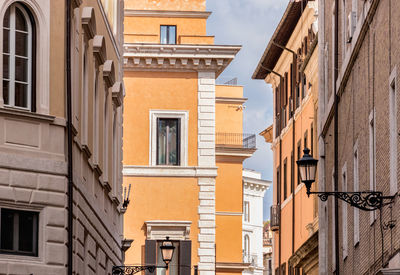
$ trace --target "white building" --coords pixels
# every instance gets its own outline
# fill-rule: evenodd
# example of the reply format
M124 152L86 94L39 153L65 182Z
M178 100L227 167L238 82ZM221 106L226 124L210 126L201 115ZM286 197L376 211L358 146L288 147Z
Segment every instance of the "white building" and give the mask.
M261 174L251 170L244 170L243 171L243 217L243 226L242 230L243 240L243 263L249 263L249 267L243 271L243 274L263 274L264 267L263 264L263 198L266 190L272 182L261 179Z

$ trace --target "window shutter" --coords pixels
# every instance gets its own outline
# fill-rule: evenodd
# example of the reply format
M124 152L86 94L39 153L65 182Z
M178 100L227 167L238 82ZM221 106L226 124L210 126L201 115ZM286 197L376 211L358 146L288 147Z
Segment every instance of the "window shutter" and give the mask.
M191 242L190 240L188 241L180 241L180 245L179 262L179 266L180 266L179 270L179 274L182 275L190 275L191 273Z
M145 265L152 265L156 266L156 258L157 244L155 240L146 240L145 243ZM145 272L145 275L150 275L155 273L150 273L147 269Z

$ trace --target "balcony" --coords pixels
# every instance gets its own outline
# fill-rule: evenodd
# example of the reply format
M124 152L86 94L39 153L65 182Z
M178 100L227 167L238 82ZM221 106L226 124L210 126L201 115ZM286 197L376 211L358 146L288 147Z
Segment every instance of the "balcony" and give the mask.
M233 133L224 133L216 132L216 138L215 142L216 146L216 155L221 156L232 156L246 158L251 157L256 150L256 138L255 134Z
M280 205L272 205L270 209L270 225L271 231L277 231L279 230L280 216Z
M252 149L256 149L256 138L255 134L232 133L231 133L216 133L216 147L226 147L233 148Z

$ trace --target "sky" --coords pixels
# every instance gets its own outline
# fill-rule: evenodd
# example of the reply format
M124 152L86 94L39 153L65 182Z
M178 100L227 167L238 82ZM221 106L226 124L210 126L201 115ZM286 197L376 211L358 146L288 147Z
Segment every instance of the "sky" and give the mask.
M272 113L273 104L271 87L262 80L252 80L251 77L269 41L285 10L289 0L207 0L207 10L212 12L207 24L207 31L208 35L215 35L215 44L220 45L242 45L242 49L234 60L220 76L217 82L222 83L236 77L238 78L238 84L244 86L244 96L249 100L245 103L244 118L244 133L252 133L257 135L257 150L251 158L247 159L244 163L245 168L252 169L262 173L262 178L268 180L272 180L273 171L272 152L269 145L264 140L264 138L258 135L262 131L272 124L273 120ZM272 184L264 197L264 220L269 219L269 207L272 203Z

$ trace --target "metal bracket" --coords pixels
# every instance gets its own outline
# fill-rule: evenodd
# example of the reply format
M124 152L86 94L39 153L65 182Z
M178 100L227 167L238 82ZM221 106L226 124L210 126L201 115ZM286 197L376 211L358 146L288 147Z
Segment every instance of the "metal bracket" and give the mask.
M156 266L114 266L112 269L112 275L130 275L143 271L147 270L151 273L155 272Z
M309 192L306 194L315 194L323 201L327 201L329 196L333 196L346 202L355 207L365 211L372 211L380 209L384 206L393 203L395 196L383 196L382 192L372 191L365 191L363 192Z

